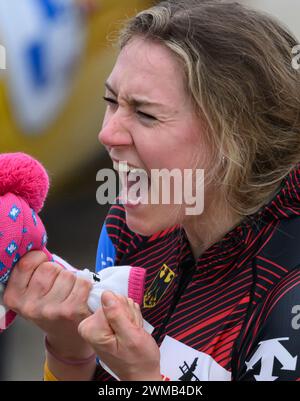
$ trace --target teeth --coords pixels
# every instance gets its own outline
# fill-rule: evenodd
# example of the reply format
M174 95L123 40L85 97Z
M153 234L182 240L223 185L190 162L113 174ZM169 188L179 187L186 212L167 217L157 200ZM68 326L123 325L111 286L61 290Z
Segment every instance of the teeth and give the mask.
M116 171L123 172L128 172L130 171L129 167L126 162L118 162L120 163L113 161L113 167Z
M117 162L113 161L113 167L116 171L120 172L124 172L128 173L129 172L133 174L145 174L146 172L146 170L134 167L130 167L126 162Z
M137 174L144 174L147 172L143 169L135 168L129 168L130 173Z

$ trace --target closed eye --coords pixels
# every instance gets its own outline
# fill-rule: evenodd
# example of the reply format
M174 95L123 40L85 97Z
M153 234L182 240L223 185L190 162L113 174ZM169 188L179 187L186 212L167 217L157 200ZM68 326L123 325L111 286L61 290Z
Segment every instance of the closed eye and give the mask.
M105 101L106 102L111 105L116 105L118 104L116 100L115 99L104 96L103 98Z
M136 112L137 114L140 118L148 120L150 122L158 121L157 120L157 118L152 115L145 113L141 111L137 110ZM103 96L104 101L111 107L116 108L114 107L118 106L118 102L114 99L106 96Z
M155 121L156 120L158 120L153 116L148 114L140 111L137 111L137 113L140 117Z

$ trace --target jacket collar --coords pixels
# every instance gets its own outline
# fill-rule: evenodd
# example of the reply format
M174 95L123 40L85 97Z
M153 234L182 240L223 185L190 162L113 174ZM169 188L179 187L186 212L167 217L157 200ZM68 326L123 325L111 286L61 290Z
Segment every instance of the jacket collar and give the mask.
M282 219L288 219L300 216L300 163L293 168L287 176L283 179L277 192L271 200L263 206L254 214L246 217L235 227L227 233L221 240L214 244L201 255L196 262L198 266L206 266L208 261L210 268L215 267L227 266L232 264L251 244L255 243L255 239L257 238L263 227L273 221L275 223ZM187 237L183 229L181 229L181 249L180 254L192 259L192 252L188 252L189 244Z

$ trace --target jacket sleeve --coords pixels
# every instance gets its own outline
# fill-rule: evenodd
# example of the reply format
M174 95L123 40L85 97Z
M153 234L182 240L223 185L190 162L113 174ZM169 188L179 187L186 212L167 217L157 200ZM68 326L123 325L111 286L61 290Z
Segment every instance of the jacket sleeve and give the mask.
M115 246L112 241L108 234L105 222L102 228L99 240L98 245L96 260L96 272L98 272L105 268L112 266L115 264L115 260L116 252Z
M289 273L285 278L280 281L267 297L262 306L256 313L245 337L245 352L240 364L237 380L252 381L300 381L300 268L298 267Z
M113 205L110 209L107 215L104 223L102 228L98 244L97 254L96 259L96 273L103 269L110 266L117 265L121 254L125 251L123 249L126 245L125 241L121 238L125 235L124 234L128 236L129 229L126 224L125 216L125 212L123 206L119 205Z

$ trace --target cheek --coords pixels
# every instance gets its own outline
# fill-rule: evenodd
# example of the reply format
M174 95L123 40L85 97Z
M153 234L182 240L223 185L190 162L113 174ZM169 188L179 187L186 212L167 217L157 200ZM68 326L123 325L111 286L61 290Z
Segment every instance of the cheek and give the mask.
M208 168L211 157L211 153L210 146L206 142L204 136L199 129L195 129L191 128L191 129L185 136L183 141L181 145L184 150L184 154L183 158L185 159L184 163L190 168L194 169L197 167L201 169Z
M195 131L194 127L181 126L183 127L176 127L176 131L172 129L168 130L161 129L153 130L149 133L146 132L137 128L134 131L134 140L135 146L141 160L148 169L158 169L167 168L169 169L178 168L182 169L195 167L195 160L204 158L200 155L203 153L207 153L206 148L202 142L200 137L199 130Z
M166 143L158 142L149 146L143 151L143 160L146 165L152 168L162 169L165 168L170 170L175 169L184 169L193 168L195 165L195 159L199 156L199 151L196 145L194 144L183 142L173 143L175 142Z
M151 133L141 132L140 136L138 130L134 132L135 136L134 140L136 149L143 164L149 169L155 169L170 168L175 165L174 160L176 160L178 156L178 149L176 146L176 144L172 138L171 133L167 132L162 132L162 130L151 130Z
M148 133L138 127L133 127L131 131L134 143L135 149L138 154L139 158L146 168L150 170L152 168L160 168L164 153L164 145L162 140L157 140L157 136L155 132Z
M140 157L145 165L149 170L154 169L158 169L167 168L172 165L170 163L170 159L168 160L167 156L167 152L164 145L160 143L152 143L147 146L147 145L142 148L138 149L137 150L140 156Z

